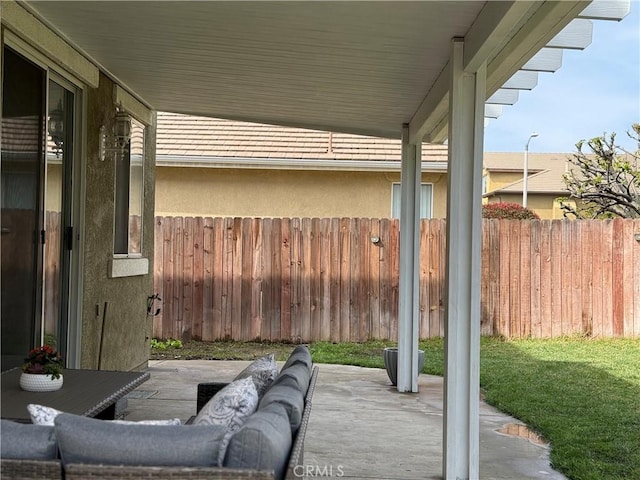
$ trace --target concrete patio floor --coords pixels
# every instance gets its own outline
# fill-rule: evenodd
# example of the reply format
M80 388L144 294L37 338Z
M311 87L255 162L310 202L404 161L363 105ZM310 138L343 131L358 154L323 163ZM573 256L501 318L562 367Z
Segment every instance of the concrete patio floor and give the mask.
M330 476L354 479L442 479L442 429L443 413L442 377L420 375L418 394L400 394L392 386L384 370L348 366L319 364L320 371L313 400L313 407L305 442L304 463L310 477ZM128 404L125 414L128 420L171 418L177 417L185 421L196 412L196 384L208 381L229 381L250 362L189 360L165 360L149 362L150 380L142 385L128 397ZM480 401L480 478L507 480L534 479L566 479L563 475L550 468L548 448L532 439L496 432L509 424L512 430L527 430L516 426L521 423Z

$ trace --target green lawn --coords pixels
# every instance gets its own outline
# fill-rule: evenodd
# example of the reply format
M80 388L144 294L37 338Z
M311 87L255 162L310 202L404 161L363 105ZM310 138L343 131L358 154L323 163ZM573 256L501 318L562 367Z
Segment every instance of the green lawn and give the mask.
M487 402L522 420L551 443L551 460L555 468L574 480L621 480L640 479L640 340L619 339L613 340L595 340L579 338L509 341L493 338L483 338L481 345L481 386ZM314 361L318 363L334 363L383 368L382 349L393 343L376 341L359 344L319 342L311 346ZM228 358L249 359L268 352L276 352L279 361L285 358L294 346L268 343L237 344L230 342L199 344L191 342L181 351L167 351L160 353L168 358L176 354L183 358ZM423 373L443 375L443 340L435 339L420 343L420 348L425 350L426 360ZM157 358L158 352L152 352L152 358Z

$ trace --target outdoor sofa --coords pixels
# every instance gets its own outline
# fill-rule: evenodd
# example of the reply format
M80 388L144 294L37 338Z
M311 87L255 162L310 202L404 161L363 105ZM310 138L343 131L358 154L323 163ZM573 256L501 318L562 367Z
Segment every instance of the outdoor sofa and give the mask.
M254 412L247 416L242 425L230 435L221 462L215 459L226 429L220 425L198 425L195 415L184 425L126 425L62 413L55 418L55 426L20 424L3 420L0 432L2 449L0 477L4 479L57 479L76 480L89 478L104 479L198 479L225 478L286 479L300 478L302 470L304 443L318 370L312 363L307 346L298 346L262 395ZM228 384L208 383L198 385L197 411L199 416L209 404L209 400ZM86 461L94 455L96 461ZM179 459L173 465L172 459Z

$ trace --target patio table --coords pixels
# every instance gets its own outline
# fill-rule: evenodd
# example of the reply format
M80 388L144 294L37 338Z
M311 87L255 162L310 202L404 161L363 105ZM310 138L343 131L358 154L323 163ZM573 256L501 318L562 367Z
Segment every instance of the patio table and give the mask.
M114 419L117 401L150 378L150 374L146 372L129 372L71 369L65 369L63 373L64 383L60 390L52 392L30 392L22 390L19 385L19 379L22 371L18 368L1 373L1 418L26 423L31 421L26 406L33 403L47 406L64 412L103 419Z

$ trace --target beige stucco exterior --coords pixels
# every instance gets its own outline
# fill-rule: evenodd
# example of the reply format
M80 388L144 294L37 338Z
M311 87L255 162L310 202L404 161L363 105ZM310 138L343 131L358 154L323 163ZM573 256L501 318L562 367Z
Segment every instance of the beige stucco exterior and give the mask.
M145 140L146 148L144 189L145 193L143 226L142 256L152 260L147 274L116 278L109 278L109 266L113 258L114 232L115 162L108 160L102 161L98 155L99 126L113 121L113 82L101 74L99 88L90 91L88 97L86 195L84 277L82 332L82 368L97 368L102 324L105 332L102 347L101 369L135 369L147 365L150 330L150 321L146 314L146 300L153 292L152 274L153 238L155 132L154 125L147 126Z
M400 182L400 172L335 171L323 170L238 169L158 166L156 184L156 214L164 216L281 217L391 217L392 184ZM433 184L433 218L443 218L446 214L446 173L423 173L422 182Z

